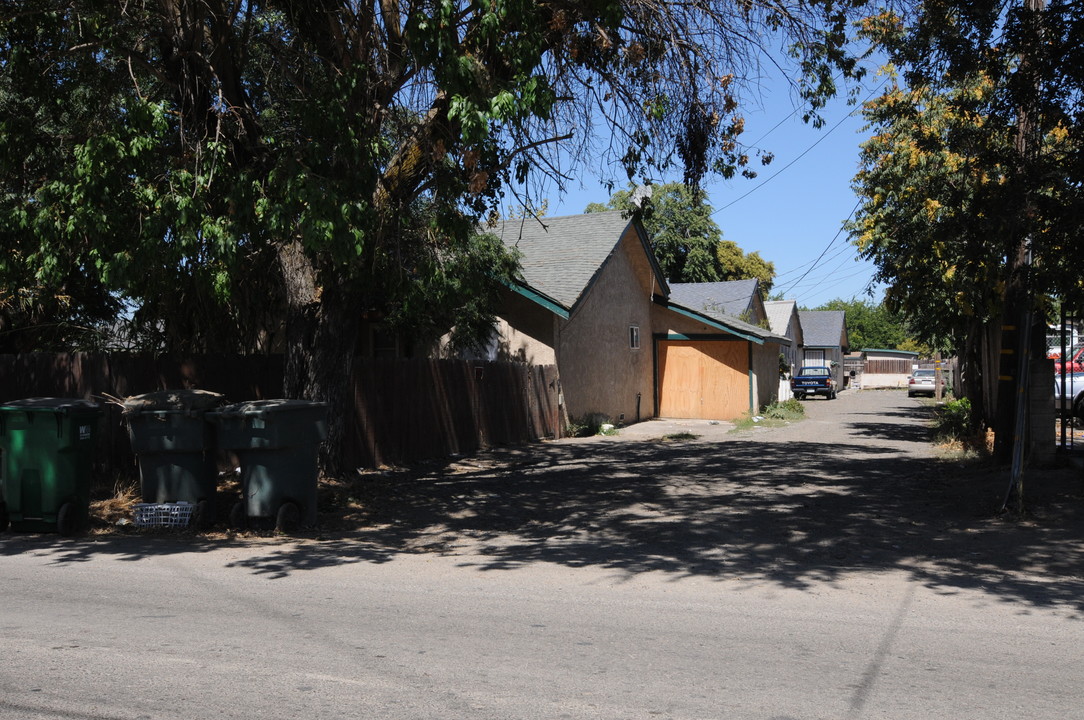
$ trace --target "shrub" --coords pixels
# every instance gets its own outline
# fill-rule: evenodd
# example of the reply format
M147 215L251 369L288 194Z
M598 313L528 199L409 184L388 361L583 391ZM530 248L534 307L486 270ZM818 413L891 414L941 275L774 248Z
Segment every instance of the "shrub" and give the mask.
M798 400L792 398L784 401L773 403L765 407L762 413L764 417L775 419L790 420L798 419L805 416L805 406Z
M968 437L972 431L971 422L971 407L970 402L966 397L958 400L951 400L947 402L936 411L935 418L935 435L938 440L944 442L959 440Z
M602 426L605 424L611 424L611 420L606 414L598 412L590 412L579 418L570 418L567 430L568 437L586 437L602 433ZM608 434L616 432L612 430Z
M779 427L803 419L805 414L805 409L802 403L792 398L785 401L773 403L762 408L759 416L754 416L747 412L733 421L735 426L731 432L739 432L751 429L755 427Z

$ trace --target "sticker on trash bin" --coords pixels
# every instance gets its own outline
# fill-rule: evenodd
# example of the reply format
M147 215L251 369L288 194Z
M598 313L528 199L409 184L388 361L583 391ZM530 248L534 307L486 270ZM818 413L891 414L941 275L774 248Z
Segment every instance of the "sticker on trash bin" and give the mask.
M91 439L91 426L87 425L80 425L78 429L79 437L79 441L85 441Z
M251 427L254 429L261 429L265 428L265 419L258 417L251 419Z

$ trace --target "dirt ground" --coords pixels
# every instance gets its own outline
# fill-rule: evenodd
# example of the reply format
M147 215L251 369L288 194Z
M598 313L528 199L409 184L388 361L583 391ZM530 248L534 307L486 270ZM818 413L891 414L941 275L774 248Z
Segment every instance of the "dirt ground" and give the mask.
M1022 517L1001 511L1008 487L1008 473L979 462L947 458L931 443L929 401L907 398L902 392L847 392L834 401L807 400L807 419L790 426L733 433L730 425L690 421L651 421L623 429L617 436L573 439L495 450L428 466L363 474L355 484L329 489L319 541L379 560L400 553L434 553L471 556L481 567L498 568L539 561L571 566L594 565L630 573L652 571L719 577L768 577L796 588L858 569L906 568L937 585L990 587L1039 602L1084 603L1084 599L1058 581L1084 577L1084 475L1073 465L1029 470L1024 476L1027 511Z
M344 553L380 563L404 552L462 555L481 568L503 568L531 562L598 566L628 573L655 571L722 578L770 578L787 586L802 587L858 570L904 568L945 589L979 586L1041 604L1066 602L1084 611L1078 587L1084 571L1084 473L1070 463L1025 472L1026 512L1023 516L1001 512L1008 487L1007 471L983 463L948 457L931 442L931 402L891 391L847 391L834 400L806 400L807 419L786 426L735 432L729 423L654 420L621 429L617 435L570 439L491 451L407 468L365 472L350 480L322 484L319 528L284 539L269 532L238 535L222 530L186 534L195 544L229 541L301 543L299 554ZM111 527L98 533L133 533L131 529Z

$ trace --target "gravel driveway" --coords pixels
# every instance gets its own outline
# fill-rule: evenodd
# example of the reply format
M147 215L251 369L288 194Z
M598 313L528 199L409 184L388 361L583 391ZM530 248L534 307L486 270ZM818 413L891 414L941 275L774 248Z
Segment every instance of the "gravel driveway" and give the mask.
M862 570L905 569L935 586L978 587L1040 604L1066 603L1084 610L1080 581L1084 570L1084 516L1079 472L1066 470L1033 471L1026 477L1031 512L1023 519L998 515L1006 491L1007 474L994 468L943 460L930 442L930 404L896 391L847 391L834 401L806 400L807 419L789 426L733 433L730 425L691 421L650 421L622 430L618 436L565 440L491 451L425 470L393 471L369 475L360 488L360 508L327 532L320 544L329 554L346 553L376 560L405 552L471 556L469 562L490 570L543 562L572 567L595 566L625 573L660 572L722 578L760 578L799 588ZM694 440L665 440L675 433L694 434Z

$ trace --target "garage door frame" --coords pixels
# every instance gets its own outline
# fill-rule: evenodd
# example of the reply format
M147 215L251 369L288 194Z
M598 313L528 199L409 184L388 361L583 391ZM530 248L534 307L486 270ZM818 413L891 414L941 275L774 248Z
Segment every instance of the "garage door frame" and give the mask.
M748 393L746 407L751 410L753 406L755 395L753 380L753 343L746 338L733 335L704 334L656 333L653 337L654 395L654 408L656 417L661 416L662 372L659 349L662 341L715 342L745 342L747 348L745 373Z

